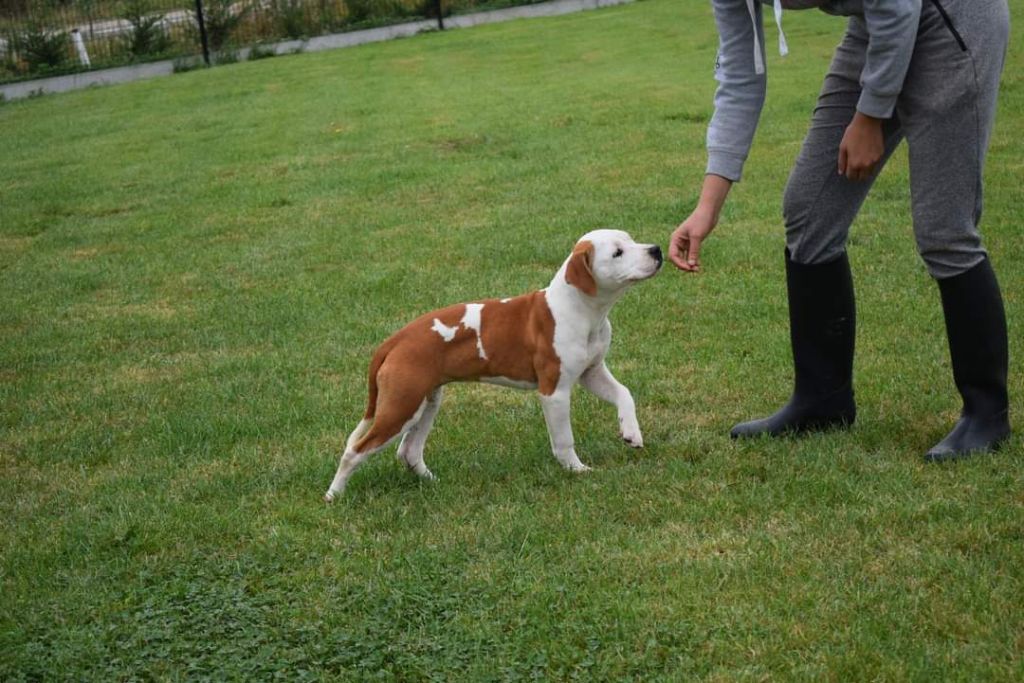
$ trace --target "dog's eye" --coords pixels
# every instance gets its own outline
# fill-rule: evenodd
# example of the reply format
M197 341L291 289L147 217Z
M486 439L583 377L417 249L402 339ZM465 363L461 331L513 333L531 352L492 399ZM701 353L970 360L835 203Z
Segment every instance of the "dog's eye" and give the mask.
M618 248L613 254L613 258L617 258L622 256L624 252L622 248Z

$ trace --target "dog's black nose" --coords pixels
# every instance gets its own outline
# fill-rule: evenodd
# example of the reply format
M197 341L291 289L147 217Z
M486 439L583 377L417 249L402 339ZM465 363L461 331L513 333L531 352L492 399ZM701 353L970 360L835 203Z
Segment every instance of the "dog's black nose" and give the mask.
M651 256L657 260L660 265L663 261L663 257L661 249L659 245L655 245L650 247L648 251Z

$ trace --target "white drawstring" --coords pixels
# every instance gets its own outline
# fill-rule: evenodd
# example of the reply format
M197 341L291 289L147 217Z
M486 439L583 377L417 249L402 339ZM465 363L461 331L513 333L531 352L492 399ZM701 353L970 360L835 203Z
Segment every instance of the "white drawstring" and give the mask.
M754 62L756 74L763 74L765 71L764 59L762 53L759 35L756 8L755 4L757 0L747 0L748 11L750 15L752 24L754 39ZM779 49L780 55L785 56L788 54L788 46L782 28L782 14L783 10L781 0L774 0L774 15L779 34Z
M758 31L758 26L757 15L755 5L755 0L747 0L748 11L750 15L753 29L754 56L755 74L764 74L765 68Z
M781 0L774 0L774 14L779 36L779 51L781 56L786 56L788 53L788 47L782 27L782 9L783 11Z

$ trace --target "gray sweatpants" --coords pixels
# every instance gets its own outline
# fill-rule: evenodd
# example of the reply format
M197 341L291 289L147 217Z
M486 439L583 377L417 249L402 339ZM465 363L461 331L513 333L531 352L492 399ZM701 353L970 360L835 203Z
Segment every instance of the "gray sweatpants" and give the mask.
M982 171L995 115L997 95L1009 33L1008 0L922 0L921 18L913 54L894 116L883 124L886 151L882 164L905 137L908 142L913 226L918 249L932 276L939 279L956 276L978 265L986 256L978 229L982 206ZM862 17L852 17L826 76L806 138L787 185L783 205L787 244L793 261L804 264L827 263L843 254L849 229L871 185L871 181L850 181L837 173L838 151L845 129L854 116L860 91L859 78L865 61L868 33Z

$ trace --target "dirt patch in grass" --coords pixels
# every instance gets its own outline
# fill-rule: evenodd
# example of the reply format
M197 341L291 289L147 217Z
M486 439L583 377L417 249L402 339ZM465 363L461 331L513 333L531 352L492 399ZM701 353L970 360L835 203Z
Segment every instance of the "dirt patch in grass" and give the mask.
M0 254L5 253L20 253L26 251L31 246L35 239L35 236L0 236Z
M178 378L185 368L176 365L164 366L146 366L130 365L121 367L114 373L113 378L116 384L129 386L149 384L156 382L172 380Z

